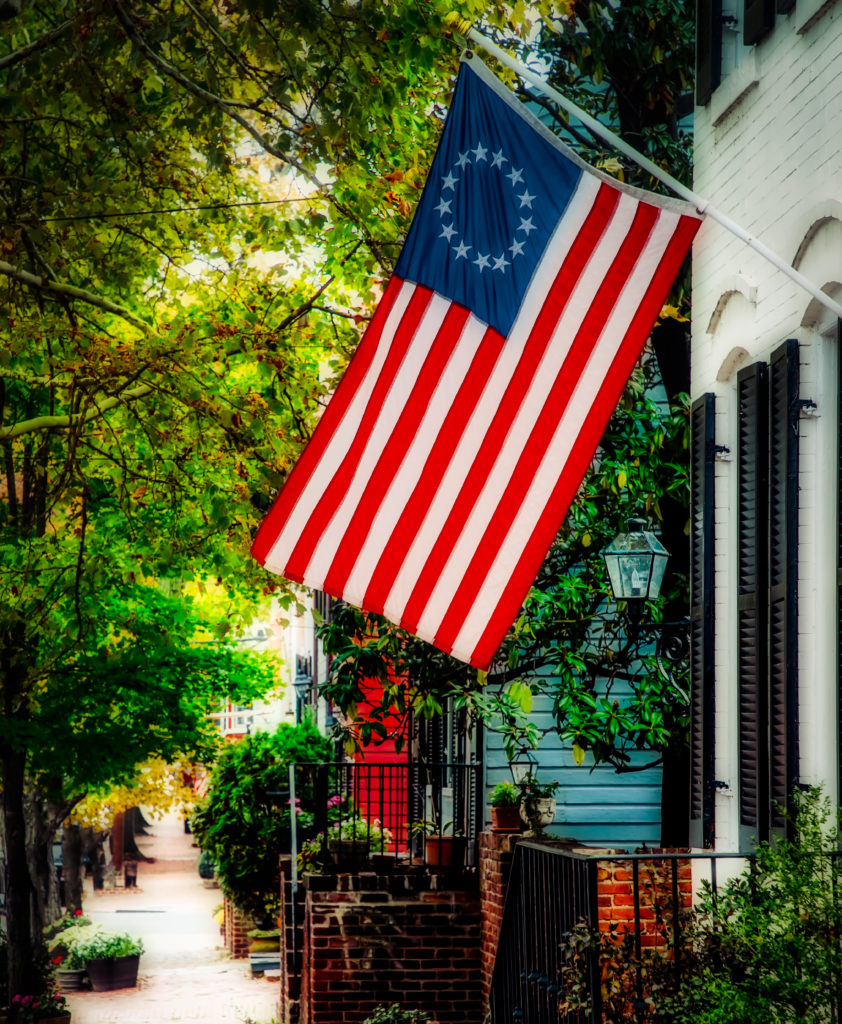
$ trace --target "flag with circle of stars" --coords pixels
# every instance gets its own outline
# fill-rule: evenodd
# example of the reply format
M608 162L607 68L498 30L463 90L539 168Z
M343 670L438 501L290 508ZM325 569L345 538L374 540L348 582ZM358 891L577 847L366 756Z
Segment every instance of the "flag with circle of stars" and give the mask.
M271 571L376 613L477 668L489 668L564 518L700 222L690 206L626 187L587 166L547 130L476 58L463 64L436 156L398 263L362 340L310 440L255 538L252 554Z
M534 271L582 173L581 168L568 159L551 139L537 132L533 123L471 71L471 64L463 64L443 135L407 240L395 270L398 276L424 285L472 310L474 314L506 336Z

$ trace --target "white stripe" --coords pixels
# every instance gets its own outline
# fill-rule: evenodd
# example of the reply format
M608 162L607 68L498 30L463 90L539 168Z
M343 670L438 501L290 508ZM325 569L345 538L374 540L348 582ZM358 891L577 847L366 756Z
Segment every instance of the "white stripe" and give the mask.
M400 622L407 603L428 555L443 527L448 515L480 448L501 400L522 355L531 330L558 272L589 214L599 188L599 182L589 176L583 176L579 187L569 203L552 236L493 371L475 407L420 529L403 562L384 607L384 614L393 621Z
M556 428L550 445L520 508L455 641L452 654L468 662L511 578L515 567L548 502L603 383L609 366L615 357L649 287L666 248L681 218L678 214L662 210L646 244L619 298L565 411Z
M550 342L513 421L502 447L432 593L419 626L428 632L437 632L475 554L477 546L517 468L520 459L583 321L591 307L621 243L632 226L639 202L622 194L608 226L594 251L556 325ZM488 615L494 609L482 607Z
M370 525L369 531L352 571L343 590L344 599L360 606L380 558L429 458L431 450L469 370L487 330L487 325L472 315L467 319L449 360L443 371L414 437Z
M306 571L307 584L316 589L321 589L347 529L367 485L407 403L451 304L449 300L434 293L426 308L381 407L370 435L354 471L353 478L314 550Z
M376 354L327 446L265 560L265 568L282 574L304 528L352 443L388 354L391 342L415 290L415 284L404 283L396 297L383 328Z

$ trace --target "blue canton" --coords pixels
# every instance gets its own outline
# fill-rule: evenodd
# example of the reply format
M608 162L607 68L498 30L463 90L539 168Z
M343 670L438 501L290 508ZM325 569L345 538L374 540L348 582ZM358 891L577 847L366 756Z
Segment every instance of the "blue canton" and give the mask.
M530 281L556 225L579 181L582 172L532 126L529 121L463 63L439 147L395 272L400 278L416 282L470 309L478 318L505 335L509 332Z

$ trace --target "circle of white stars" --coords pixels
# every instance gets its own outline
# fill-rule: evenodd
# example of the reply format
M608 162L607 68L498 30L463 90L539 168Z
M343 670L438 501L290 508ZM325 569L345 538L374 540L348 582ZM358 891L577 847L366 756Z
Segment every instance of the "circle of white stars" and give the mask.
M439 213L442 224L440 237L445 239L455 254L457 260L464 259L474 264L481 274L485 269L504 274L519 256L524 255L524 247L531 232L537 229L532 218L532 203L536 196L529 193L523 175L523 168L517 168L503 153L502 148L492 154L479 140L476 146L459 153L458 158L442 181L440 202L435 208ZM514 231L511 244L503 247L498 256L492 252L484 253L465 243L453 224L453 213L451 208L456 198L456 186L463 180L466 166L480 167L481 163L490 169L496 169L511 182L512 193L518 204L519 225ZM449 215L450 223L444 223ZM517 189L523 189L519 195Z

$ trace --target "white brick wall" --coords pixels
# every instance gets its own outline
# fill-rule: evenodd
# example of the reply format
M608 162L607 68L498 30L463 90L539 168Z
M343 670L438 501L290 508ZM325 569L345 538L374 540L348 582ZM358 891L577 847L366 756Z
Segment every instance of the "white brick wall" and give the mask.
M707 221L693 248L692 396L713 390L717 400L716 442L731 447L733 461L716 463L716 628L717 724L716 777L732 786L716 795L717 845L725 850L738 848L736 648L736 538L733 519L736 502L736 375L741 365L768 358L785 338L796 337L801 345L801 397L817 401L818 417L800 420L799 629L801 776L804 782L822 782L831 798L837 797L835 561L836 539L836 407L837 355L829 333L834 320L811 297L714 222ZM695 190L791 263L797 257L800 271L839 298L842 287L842 2L798 0L795 13L778 17L776 29L749 52L715 92L707 108L697 108L695 126Z

